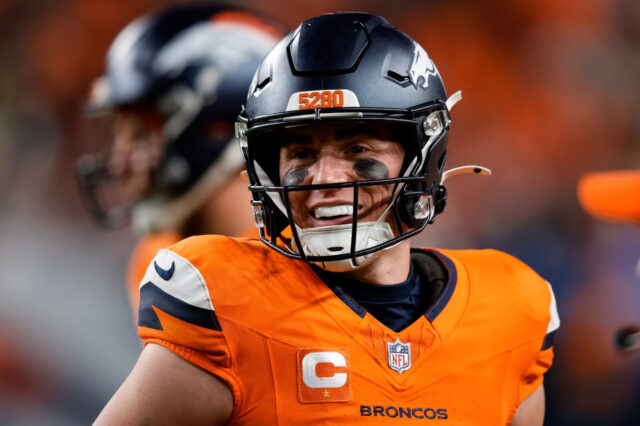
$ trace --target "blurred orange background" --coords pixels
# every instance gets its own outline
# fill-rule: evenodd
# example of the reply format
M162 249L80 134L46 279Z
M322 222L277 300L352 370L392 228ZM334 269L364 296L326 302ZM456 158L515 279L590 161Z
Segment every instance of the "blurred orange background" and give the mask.
M618 353L612 345L613 333L623 325L640 323L640 285L633 272L640 253L640 230L629 225L600 223L580 210L574 190L579 176L589 171L640 167L640 2L633 0L466 0L328 1L316 2L247 0L228 2L266 13L292 29L305 18L338 10L364 11L381 15L422 44L439 68L449 94L462 89L463 101L454 108L447 167L476 163L493 169L493 177L458 177L449 181L448 210L415 241L416 245L452 248L495 248L511 252L532 266L555 287L562 324L556 340L556 362L546 380L548 425L640 425L640 353ZM140 0L105 2L94 0L1 0L0 5L0 287L0 424L89 424L132 367L140 349L124 289L126 260L135 240L128 229L107 232L96 228L82 209L72 176L73 163L79 155L106 148L112 136L108 121L86 119L81 108L91 80L102 72L106 50L117 33L138 14L180 2Z

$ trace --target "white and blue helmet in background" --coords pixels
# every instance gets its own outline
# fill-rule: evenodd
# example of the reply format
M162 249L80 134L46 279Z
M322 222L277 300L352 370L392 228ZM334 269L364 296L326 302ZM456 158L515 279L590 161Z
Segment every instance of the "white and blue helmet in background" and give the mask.
M242 161L234 142L233 124L245 100L247 88L259 63L281 36L281 32L269 21L245 10L211 5L186 5L148 14L136 19L125 27L114 40L107 54L105 74L93 82L87 106L89 114L102 113L129 106L141 106L155 109L164 119L163 131L166 141L159 167L154 171L153 186L142 200L131 200L123 205L111 206L100 197L100 187L110 179L106 159L95 156L85 156L77 165L77 177L91 211L99 223L109 226L121 223L132 215L135 228L143 232L162 231L176 226L202 204L216 187L241 168Z

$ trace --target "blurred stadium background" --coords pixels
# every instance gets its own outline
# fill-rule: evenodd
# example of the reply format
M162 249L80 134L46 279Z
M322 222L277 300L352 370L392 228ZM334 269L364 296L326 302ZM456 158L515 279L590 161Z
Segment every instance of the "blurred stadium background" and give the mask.
M496 248L508 251L531 265L554 285L563 323L556 339L556 362L547 379L547 425L640 425L640 353L618 353L611 344L614 332L623 325L640 323L640 283L633 273L640 253L640 228L596 221L580 210L574 190L578 177L589 171L640 167L640 3L635 0L379 0L327 0L319 2L245 0L227 2L267 13L292 28L305 18L336 10L359 10L382 15L420 42L437 64L450 94L462 88L465 100L454 108L448 167L477 163L493 169L494 177L461 177L450 180L447 212L422 234L416 244L452 248ZM1 0L0 5L0 271L0 425L82 425L90 423L133 366L140 348L123 285L126 260L135 240L127 229L106 232L96 228L83 210L72 175L73 162L79 155L106 147L112 134L108 122L84 119L82 105L90 81L101 72L108 45L124 25L143 12L177 2L142 0L107 2L94 0Z

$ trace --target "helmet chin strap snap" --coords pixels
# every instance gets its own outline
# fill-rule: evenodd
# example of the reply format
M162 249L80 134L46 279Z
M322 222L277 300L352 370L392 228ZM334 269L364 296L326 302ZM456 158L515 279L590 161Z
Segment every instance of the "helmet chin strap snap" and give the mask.
M442 175L441 183L442 185L449 178L456 175L472 173L487 176L491 176L492 174L491 170L485 167L476 165L468 165L464 166L458 167L445 171Z

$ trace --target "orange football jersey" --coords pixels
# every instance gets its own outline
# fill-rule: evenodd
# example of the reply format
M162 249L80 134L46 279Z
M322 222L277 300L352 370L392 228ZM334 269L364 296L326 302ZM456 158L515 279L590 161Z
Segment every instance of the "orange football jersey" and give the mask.
M334 293L305 262L288 259L257 241L216 236L192 237L158 253L140 284L139 335L148 342L159 344L226 381L234 396L234 410L229 424L394 424L429 421L433 423L504 425L510 421L520 403L542 383L544 373L552 363L551 337L559 325L553 294L549 284L519 260L494 250L471 251L430 250L445 266L450 277L439 299L411 325L398 333L389 329L347 296Z

